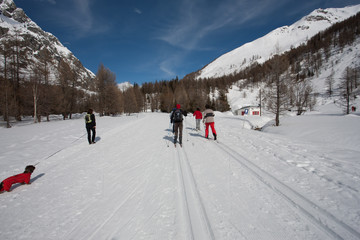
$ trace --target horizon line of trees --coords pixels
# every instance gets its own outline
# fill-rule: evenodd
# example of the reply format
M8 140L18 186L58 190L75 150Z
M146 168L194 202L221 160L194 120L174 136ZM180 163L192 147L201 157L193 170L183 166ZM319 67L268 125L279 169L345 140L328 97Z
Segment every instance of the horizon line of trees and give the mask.
M332 50L342 51L345 46L351 45L360 36L360 13L348 19L335 25L324 31L319 33L302 45L280 55L278 46L274 46L276 54L263 64L256 63L245 69L234 74L217 78L196 79L196 72L187 75L182 79L174 79L144 83L141 87L136 84L122 92L117 86L116 77L111 70L100 64L95 78L87 85L80 81L79 70L82 63L72 64L66 59L54 59L46 48L42 48L36 55L36 61L30 59L31 52L26 43L17 33L13 36L0 39L0 56L3 62L0 77L0 113L10 128L9 117L14 117L17 121L21 121L22 116L34 116L34 122L41 122L41 116L45 116L48 122L50 114L62 114L64 119L71 118L73 113L85 112L88 108L92 108L102 116L135 113L148 110L155 111L170 112L176 104L181 104L183 109L193 113L199 107L202 111L207 103L216 111L229 111L230 107L226 95L230 87L237 82L240 89L259 87L263 93L260 100L264 103L262 107L275 114L276 124L279 125L279 117L283 112L295 107L299 115L307 109L311 109L315 103L315 97L308 80L311 77L319 74L324 63L329 60ZM343 89L342 94L345 104L349 108L351 100L356 98L355 90L358 86L359 69L346 68L341 86L337 89ZM330 95L336 87L333 83L333 77L329 76L327 82ZM54 65L56 70L55 79L50 81L51 69Z

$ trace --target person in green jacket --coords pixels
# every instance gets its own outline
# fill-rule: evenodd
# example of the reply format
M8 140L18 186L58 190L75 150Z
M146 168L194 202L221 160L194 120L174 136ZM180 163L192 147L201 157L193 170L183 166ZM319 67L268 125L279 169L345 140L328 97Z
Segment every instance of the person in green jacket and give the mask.
M93 144L95 143L96 129L96 122L95 115L93 113L93 109L89 109L86 115L85 116L86 128L88 136L88 140L89 144ZM91 133L92 131L92 135L91 137Z

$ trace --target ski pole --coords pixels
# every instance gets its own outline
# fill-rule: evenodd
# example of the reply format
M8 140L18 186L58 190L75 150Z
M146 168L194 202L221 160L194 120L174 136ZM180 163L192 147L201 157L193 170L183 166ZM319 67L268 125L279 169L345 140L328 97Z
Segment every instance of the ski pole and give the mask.
M187 124L187 120L186 119L187 119L185 115L185 128L186 133L187 141L189 141L189 136L188 138L189 133L188 135Z
M86 133L84 134L78 138L73 141L72 143L73 143L79 140L85 136L86 135L88 134Z

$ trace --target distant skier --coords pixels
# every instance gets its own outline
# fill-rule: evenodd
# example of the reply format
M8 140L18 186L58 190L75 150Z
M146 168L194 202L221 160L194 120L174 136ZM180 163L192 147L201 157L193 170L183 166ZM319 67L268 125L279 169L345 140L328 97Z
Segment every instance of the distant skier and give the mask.
M174 135L175 133L174 139L174 143L176 147L177 139L179 136L179 143L181 147L182 145L182 139L183 121L183 116L187 117L187 112L182 110L180 104L176 104L176 109L172 112L171 117L172 122L174 125Z
M15 175L8 178L7 178L0 183L0 192L7 191L9 192L11 188L12 185L16 183L26 184L30 184L30 179L31 175L35 169L35 166L31 165L27 165L29 166L26 166L24 173Z
M199 108L197 108L197 109L193 114L194 118L195 116L196 122L196 130L199 130L200 132L200 124L202 117L202 113L201 113Z
M214 125L215 125L214 121L214 117L215 115L213 110L209 108L211 107L207 104L205 107L206 109L203 114L204 116L203 122L205 123L205 138L208 138L209 132L209 127L210 125L215 141L217 138L217 134Z
M89 109L85 117L86 128L88 136L88 140L89 144L93 144L95 143L96 129L96 124L95 115L93 113L93 109ZM92 135L91 137L91 133L92 131Z

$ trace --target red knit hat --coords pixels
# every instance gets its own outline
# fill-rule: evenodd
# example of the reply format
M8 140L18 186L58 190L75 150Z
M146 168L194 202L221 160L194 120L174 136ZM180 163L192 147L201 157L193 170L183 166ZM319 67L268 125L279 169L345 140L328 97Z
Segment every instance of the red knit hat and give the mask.
M177 109L180 109L181 107L180 103L179 105L178 103L176 106Z

